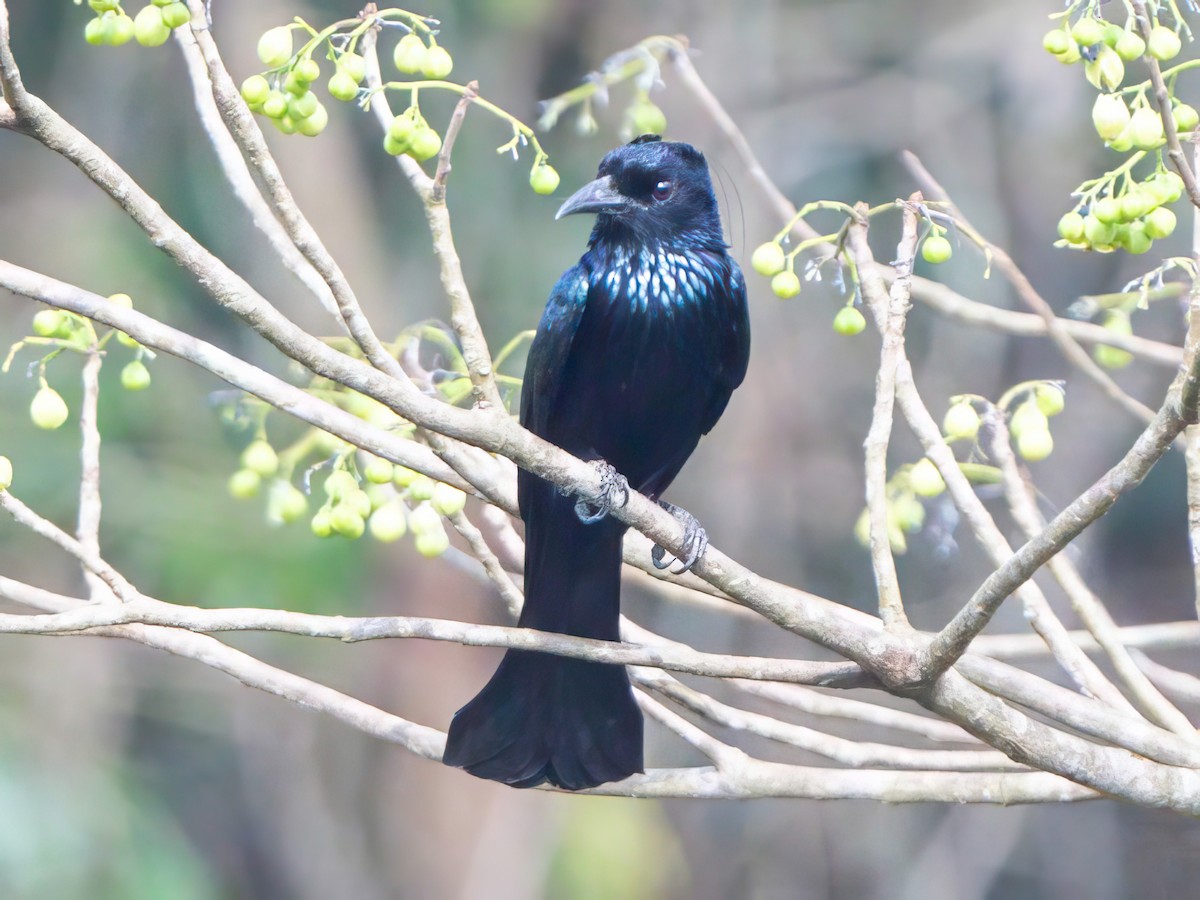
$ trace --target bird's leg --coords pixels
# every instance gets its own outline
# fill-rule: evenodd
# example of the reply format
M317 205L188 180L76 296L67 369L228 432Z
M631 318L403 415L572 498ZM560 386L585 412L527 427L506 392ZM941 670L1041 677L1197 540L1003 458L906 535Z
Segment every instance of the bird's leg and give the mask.
M682 566L676 570L672 570L672 574L684 574L704 555L708 545L708 538L705 530L691 513L664 500L658 500L659 505L683 524L685 532L683 544L685 558L678 560ZM663 561L666 551L661 545L655 544L652 550L652 562L657 569L667 569L675 560Z
M585 524L592 524L603 519L613 510L625 506L629 499L630 487L627 479L612 466L602 459L597 459L589 462L597 472L601 481L601 486L598 494L591 498L580 498L575 504L575 512L580 521Z

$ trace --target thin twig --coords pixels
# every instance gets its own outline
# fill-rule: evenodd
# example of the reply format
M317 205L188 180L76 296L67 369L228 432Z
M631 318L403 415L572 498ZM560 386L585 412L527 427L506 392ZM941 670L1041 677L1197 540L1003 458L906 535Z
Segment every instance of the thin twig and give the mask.
M471 81L466 86L450 118L439 154L433 184L433 193L438 202L444 199L446 181L452 169L451 160L452 151L466 114L473 101L478 95L478 81Z
M100 458L101 436L98 424L99 378L103 357L98 347L94 346L88 350L82 370L82 394L80 411L81 443L81 470L76 537L79 543L98 558L100 554L99 531L102 509L100 485L101 471ZM101 601L110 595L103 580L84 565L83 572L91 601Z

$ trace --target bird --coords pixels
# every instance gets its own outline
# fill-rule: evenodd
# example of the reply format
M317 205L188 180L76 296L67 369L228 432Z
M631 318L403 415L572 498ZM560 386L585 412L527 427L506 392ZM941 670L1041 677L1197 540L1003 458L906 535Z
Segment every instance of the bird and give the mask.
M745 281L728 248L705 156L690 144L643 135L603 156L596 178L564 201L555 218L588 213L596 217L585 254L555 284L530 347L521 394L520 421L526 429L599 468L604 490L598 498L574 499L525 469L518 473L518 504L525 527L525 599L518 626L607 641L619 641L621 544L627 526L607 513L626 502L631 487L675 513L685 526L684 568L690 567L707 546L707 535L691 514L660 499L704 434L712 430L747 371L750 337ZM522 788L547 783L574 792L643 772L643 720L625 667L509 648L491 680L452 720L442 761L474 775ZM654 564L664 568L663 549L654 547Z

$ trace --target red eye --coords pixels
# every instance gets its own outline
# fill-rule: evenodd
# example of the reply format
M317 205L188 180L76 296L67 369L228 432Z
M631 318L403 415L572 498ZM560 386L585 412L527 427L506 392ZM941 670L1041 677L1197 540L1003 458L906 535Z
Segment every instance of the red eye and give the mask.
M660 202L664 201L670 197L673 191L673 183L669 180L661 180L656 184L651 193L654 200Z

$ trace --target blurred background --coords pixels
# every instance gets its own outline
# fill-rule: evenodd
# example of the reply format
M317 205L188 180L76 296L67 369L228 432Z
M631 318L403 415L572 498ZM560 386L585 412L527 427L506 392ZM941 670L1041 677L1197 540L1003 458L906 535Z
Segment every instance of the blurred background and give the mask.
M13 898L424 897L1187 897L1200 877L1200 830L1180 816L1100 801L1066 807L985 808L867 803L640 801L513 791L436 765L193 663L115 640L4 636L0 662L0 895ZM532 123L538 100L570 88L610 54L652 34L687 34L699 73L738 121L772 178L794 200L887 201L915 189L897 154L915 150L983 233L1007 248L1059 312L1082 295L1113 291L1157 261L1052 249L1055 224L1076 184L1115 165L1089 125L1093 88L1039 47L1056 2L683 2L475 0L431 3L460 81L477 78L486 97ZM313 539L304 525L270 529L259 501L233 501L224 488L248 435L228 429L211 399L222 383L176 359L159 358L147 393L122 392L116 364L104 368L104 553L148 595L204 607L261 605L338 615L407 614L504 623L499 598L445 561L424 561L408 543ZM850 533L863 504L861 444L868 429L878 338L839 338L829 326L843 300L827 282L782 302L751 275L754 348L749 377L669 494L705 522L716 545L763 574L864 609L873 606L869 558ZM176 48L92 48L82 41L86 3L11 1L14 46L27 85L111 153L183 225L297 321L324 335L334 328L231 199L193 112L189 86ZM493 153L510 136L504 124L472 111L457 146L449 199L467 279L493 348L535 324L553 280L583 251L589 223L552 214L615 143L627 92L617 88L595 135L579 137L568 120L542 138L564 180L554 200L528 190L528 166ZM216 307L71 165L27 139L0 131L0 257L105 294L125 290L144 310L283 374L281 357ZM267 136L302 206L347 273L381 335L446 312L419 205L381 146L374 121L329 100L331 126L319 139ZM1017 380L1067 378L1067 411L1055 421L1056 453L1032 468L1052 513L1118 460L1139 427L1067 366L1048 342L965 328L917 307L907 330L917 380L936 416L961 391L996 397ZM442 728L490 674L500 651L407 641L349 644L245 633L224 641L409 719ZM1121 624L1193 617L1182 458L1170 456L1071 551ZM17 466L15 493L43 514L69 527L78 475L77 425L42 433L29 423L28 351L0 382L0 448ZM728 146L669 74L654 98L668 115L668 136L701 146L714 166L733 250L741 259L780 228ZM823 658L820 651L777 631L625 591L625 609L637 622L706 650ZM953 551L917 536L898 564L910 614L921 628L940 625L989 571L970 538ZM253 47L262 31L300 14L319 26L357 12L357 2L217 2L214 30L236 79L259 71ZM6 520L0 522L0 574L77 595L81 579L69 559ZM1013 309L1018 301L967 243L935 275L968 296ZM1156 406L1172 372L1139 362L1115 376L1131 393ZM646 757L652 766L702 764L696 752L651 723ZM1134 316L1137 333L1179 343L1182 317L1170 301ZM32 303L0 294L0 350L29 332ZM49 377L74 407L78 397L78 360L59 359ZM873 232L878 259L892 259L899 223L883 218ZM442 129L453 100L426 92L422 111ZM892 463L916 460L915 441L898 428ZM1187 253L1187 227L1153 249L1154 256ZM1020 611L1008 605L993 630L1022 631ZM746 745L773 758L805 759L759 743ZM1187 669L1194 653L1158 654ZM880 735L817 721L849 737Z

